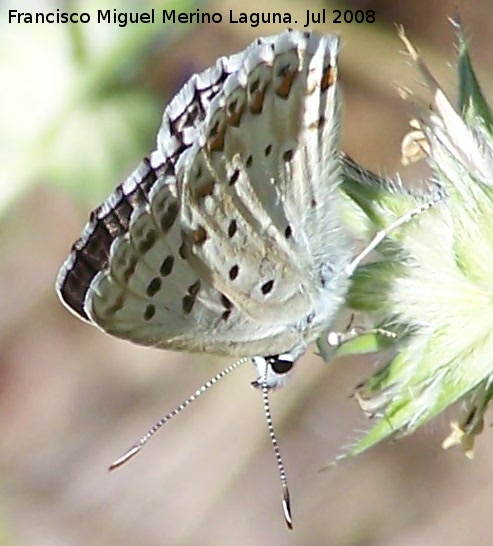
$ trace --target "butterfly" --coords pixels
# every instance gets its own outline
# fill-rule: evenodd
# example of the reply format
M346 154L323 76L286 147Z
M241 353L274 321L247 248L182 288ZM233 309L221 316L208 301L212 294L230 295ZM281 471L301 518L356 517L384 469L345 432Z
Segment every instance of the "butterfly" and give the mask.
M331 326L338 310L343 306L351 274L363 258L380 242L376 240L357 256L341 217L340 99L338 85L339 37L291 30L255 41L241 53L219 59L213 67L191 77L165 109L155 149L91 216L80 238L76 241L56 280L56 290L61 300L75 315L112 335L142 345L173 350L224 355L239 359L157 424L111 467L115 469L141 450L158 428L215 382L247 360L253 363L260 377L252 383L262 390L269 431L280 471L285 521L292 528L289 490L270 415L268 392L285 384L301 354Z

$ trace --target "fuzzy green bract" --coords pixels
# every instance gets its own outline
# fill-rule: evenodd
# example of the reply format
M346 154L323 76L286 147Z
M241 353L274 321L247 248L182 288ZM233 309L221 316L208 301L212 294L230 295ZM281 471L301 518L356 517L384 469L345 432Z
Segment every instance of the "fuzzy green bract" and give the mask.
M347 303L349 307L370 315L378 328L397 333L393 355L387 365L357 388L355 396L363 410L376 418L373 427L346 454L356 455L391 435L408 435L456 401L461 400L458 420L452 423L452 432L442 446L460 445L468 456L472 456L475 436L482 430L484 412L493 394L493 159L492 116L472 68L460 23L455 22L459 42L458 55L459 98L454 108L402 31L400 36L424 78L431 96L425 97L422 102L413 97L420 129L413 132L415 146L422 149L433 172L428 192L410 192L397 183L383 182L361 168L347 169L344 189L353 204L353 212L348 215L348 223L363 235L376 231L438 190L446 196L433 207L390 234L379 248L376 260L359 268L353 278ZM341 347L340 354L369 352L371 346L357 345L357 337ZM380 345L370 338L377 350Z

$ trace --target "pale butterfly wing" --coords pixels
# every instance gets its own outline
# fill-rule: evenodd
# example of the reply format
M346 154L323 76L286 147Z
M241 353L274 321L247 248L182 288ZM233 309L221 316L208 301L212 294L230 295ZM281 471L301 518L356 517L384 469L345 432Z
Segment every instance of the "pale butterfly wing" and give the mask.
M348 283L344 270L352 255L339 218L339 100L336 86L338 37L288 31L278 36L258 40L242 53L218 60L214 67L190 79L165 110L155 152L92 214L89 222L60 271L56 288L62 300L73 312L111 334L143 345L242 356L274 355L289 352L297 357L329 325L341 304Z

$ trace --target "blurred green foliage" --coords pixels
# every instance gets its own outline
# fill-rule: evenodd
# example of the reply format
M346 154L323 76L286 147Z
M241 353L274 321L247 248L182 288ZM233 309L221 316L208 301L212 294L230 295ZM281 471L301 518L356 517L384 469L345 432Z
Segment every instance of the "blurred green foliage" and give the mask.
M147 11L153 7L157 13L162 9L188 11L194 8L192 0L146 0L138 3L121 0L75 0L55 3L39 2L39 11L64 11L89 12L92 18L89 24L8 24L6 18L0 21L0 68L3 80L9 84L0 87L0 213L11 201L32 184L38 182L55 183L73 193L80 199L93 202L103 198L114 185L136 165L136 160L150 151L159 125L164 102L145 89L145 70L151 69L146 62L151 52L169 47L179 32L192 29L191 25L163 25L159 20L152 24L129 24L123 27L113 23L96 23L95 18L98 9L116 9L120 11ZM6 3L5 10L22 8L15 2Z

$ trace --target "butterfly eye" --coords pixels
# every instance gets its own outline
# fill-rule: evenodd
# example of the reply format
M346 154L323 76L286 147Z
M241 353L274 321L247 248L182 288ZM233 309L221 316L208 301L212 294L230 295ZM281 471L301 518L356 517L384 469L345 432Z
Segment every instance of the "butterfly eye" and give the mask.
M293 369L294 363L290 355L278 355L276 356L270 357L267 359L270 366L273 372L277 374L283 374L287 373Z

